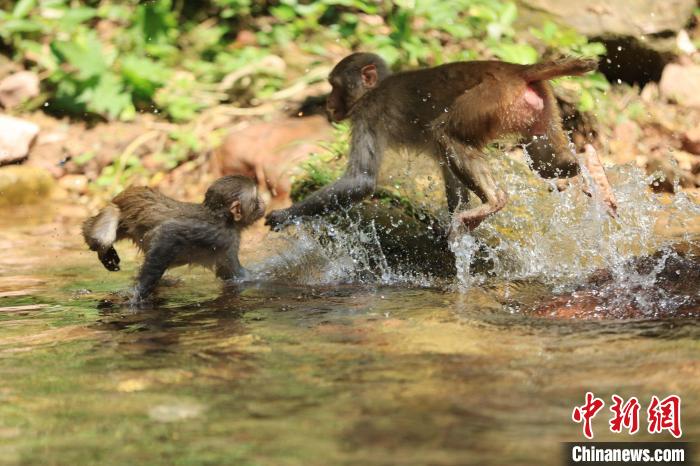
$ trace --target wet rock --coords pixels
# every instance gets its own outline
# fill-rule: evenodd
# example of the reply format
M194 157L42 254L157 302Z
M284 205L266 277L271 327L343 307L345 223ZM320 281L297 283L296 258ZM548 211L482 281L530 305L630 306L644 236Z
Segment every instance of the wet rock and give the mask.
M660 90L662 96L683 106L696 108L700 108L700 65L695 65L689 64L685 65L677 64L670 64L665 67L659 84Z
M48 171L39 168L19 165L12 165L10 166L0 167L0 206L5 205L17 205L37 202L46 199L50 194L55 183L54 179Z
M205 407L199 403L182 401L169 404L158 405L151 408L148 413L150 418L156 421L166 423L179 421L194 418L201 416L205 409Z
M68 191L80 194L86 193L88 189L89 179L84 175L65 175L59 179L59 185Z
M311 116L303 118L291 118L270 122L261 122L230 132L211 158L211 170L218 176L233 174L241 174L255 179L261 191L269 194L276 206L288 205L291 188L291 177L298 173L301 165L312 153L322 151L322 142L332 140L333 131L331 126L323 116Z
M330 215L325 217L327 224L315 232L321 243L332 242L338 231L352 231L368 253L366 257L367 265L372 272L380 275L388 268L394 273L408 275L426 275L443 278L451 277L456 274L455 260L449 248L446 231L442 223L429 211L421 210L404 199L397 198L385 191L379 190L374 197L354 206L346 213ZM302 192L308 193L316 190L312 188Z
M381 251L383 257L377 257L376 260L386 260L386 264L394 271L423 274L439 277L453 277L456 273L454 257L449 248L446 231L436 219L427 213L417 213L413 215L403 206L376 199L354 207L352 215L358 216L364 225L373 225ZM378 269L383 264L374 264Z
M684 150L688 152L696 155L700 155L700 124L698 126L690 130L685 132L682 136L682 146Z
M619 81L634 85L644 86L651 82L657 82L662 78L663 70L675 57L675 44L673 40L660 38L641 40L637 37L627 36L606 35L593 37L592 39L603 43L606 47L607 52L601 59L599 63L599 69L609 81L614 83Z
M622 0L614 2L607 0L590 0L584 4L576 2L562 2L558 0L519 0L521 14L527 22L536 24L538 19L541 22L543 16L552 18L557 22L568 26L587 36L598 36L609 34L636 36L679 30L685 26L691 17L696 4L695 0L671 0L660 2L653 0Z
M613 131L613 136L610 140L610 152L615 154L617 163L622 164L634 162L638 153L637 143L641 135L641 131L638 125L633 120L625 120L616 126Z
M571 319L620 319L700 317L700 257L692 255L684 255L668 251L661 251L653 255L633 259L624 264L616 273L608 269L603 269L593 273L587 282L574 292L554 297L549 301L532 310L531 315L543 317Z
M663 155L658 155L652 154L646 165L646 171L651 174L655 175L651 185L652 189L656 192L666 192L671 193L675 192L675 186L676 182L681 188L691 188L696 187L695 178L688 170L684 170L677 162L675 163Z
M39 132L39 126L31 122L5 115L0 115L0 165L16 162L27 158L31 146Z
M39 78L35 73L27 71L22 71L9 75L0 81L0 104L7 109L15 107L27 100L38 95L40 91L39 86Z

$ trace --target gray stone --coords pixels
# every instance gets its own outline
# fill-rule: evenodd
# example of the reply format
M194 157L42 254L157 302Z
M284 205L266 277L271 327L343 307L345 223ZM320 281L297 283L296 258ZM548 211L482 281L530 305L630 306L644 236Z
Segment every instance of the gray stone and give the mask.
M39 129L38 125L28 121L5 115L0 115L0 165L20 161L28 156L30 147L33 142L39 133Z
M521 15L526 22L535 25L547 16L559 23L570 27L587 36L620 35L635 36L658 33L665 31L678 31L686 25L696 5L696 0L620 0L616 1L602 0L591 0L584 2L569 2L557 0L519 0Z
M11 74L0 81L0 104L7 109L12 108L33 97L39 95L40 90L38 77L35 73L27 71L22 71Z

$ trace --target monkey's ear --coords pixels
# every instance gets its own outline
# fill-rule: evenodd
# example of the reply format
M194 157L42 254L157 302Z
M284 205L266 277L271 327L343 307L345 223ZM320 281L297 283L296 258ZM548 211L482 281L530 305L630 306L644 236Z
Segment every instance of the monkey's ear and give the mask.
M372 88L376 86L378 79L378 75L376 65L372 64L364 66L361 70L362 81L365 87Z
M242 213L241 204L239 200L234 200L231 204L229 209L235 221L239 221L243 218Z

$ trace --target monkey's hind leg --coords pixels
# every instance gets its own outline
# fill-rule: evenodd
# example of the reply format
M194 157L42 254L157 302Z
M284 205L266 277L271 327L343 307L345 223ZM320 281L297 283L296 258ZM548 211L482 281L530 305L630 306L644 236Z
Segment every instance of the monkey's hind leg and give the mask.
M117 232L119 221L119 209L113 205L109 205L103 209L96 215L85 221L82 227L83 236L90 249L97 252L99 259L106 269L110 271L120 271L119 267L120 259L113 245L117 238Z
M562 127L560 113L551 86L544 81L532 84L544 98L544 108L540 119L533 125L532 133L536 135L526 146L526 150L531 160L531 168L544 178L570 178L580 174L581 165L585 166L601 198L611 216L616 217L617 202L600 160L595 150L591 145L587 143L585 152L581 159L577 158ZM590 195L590 190L583 189L585 193ZM558 183L557 187L561 190L562 186Z
M480 206L467 210L456 212L453 218L453 223L450 230L450 236L454 235L462 227L466 227L470 231L477 227L489 216L499 211L506 205L508 197L506 192L497 186L488 163L481 151L454 141L447 148L446 160L452 171L462 183L476 194L482 202Z
M583 156L583 162L593 182L597 188L598 193L602 201L606 206L610 215L617 218L617 201L601 161L594 147L590 144L586 144ZM591 195L588 189L583 189L585 193Z
M554 134L550 131L548 135L535 138L527 145L526 149L532 161L531 167L543 178L570 178L580 174L581 164L585 167L595 187L601 201L605 204L609 214L613 217L617 217L617 201L602 164L595 149L590 144L586 144L585 151L578 160L570 148L563 132ZM588 196L592 195L590 188L586 186L583 190ZM556 187L560 190L565 189L558 183Z

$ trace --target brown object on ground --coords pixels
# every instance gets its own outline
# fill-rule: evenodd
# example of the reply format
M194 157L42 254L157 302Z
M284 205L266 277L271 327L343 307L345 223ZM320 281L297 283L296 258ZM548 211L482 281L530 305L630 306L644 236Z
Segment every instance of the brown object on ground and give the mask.
M40 168L23 165L9 165L0 168L0 206L15 206L39 202L49 197L55 184L55 181L49 172Z
M214 152L210 162L211 171L217 176L233 174L241 174L255 179L261 192L268 192L276 207L282 207L290 204L291 177L310 154L323 150L321 144L326 141L331 141L333 133L332 127L324 117L316 115L302 118L290 118L269 122L260 122L231 132Z
M685 65L677 64L673 63L666 66L664 69L659 86L661 94L666 98L686 107L700 108L700 65L689 64Z
M31 122L25 120L4 115L0 115L0 165L17 162L24 159L28 156L30 148L39 132L39 126Z
M686 151L696 155L700 155L700 124L696 127L686 132L682 136L682 148Z
M22 71L11 74L0 81L0 104L7 109L15 107L25 101L39 95L39 78L35 73L27 71Z
M652 154L647 163L646 169L647 173L653 174L657 174L651 184L651 188L656 192L662 192L675 193L676 180L681 188L692 188L697 186L693 174L683 170L675 163L671 162L671 159L661 154Z

